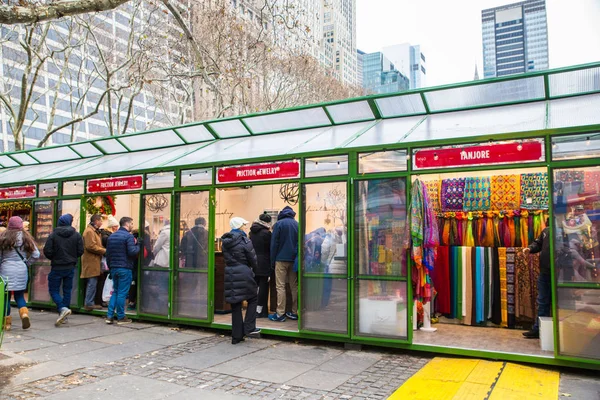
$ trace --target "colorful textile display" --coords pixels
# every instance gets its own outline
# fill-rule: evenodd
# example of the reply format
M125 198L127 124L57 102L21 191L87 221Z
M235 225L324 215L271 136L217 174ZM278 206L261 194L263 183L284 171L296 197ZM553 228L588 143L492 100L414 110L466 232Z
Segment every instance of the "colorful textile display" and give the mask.
M457 178L455 179L443 179L441 187L441 206L443 211L463 211L464 196L465 182L465 178Z
M430 204L434 211L434 212L438 213L441 211L440 196L440 181L438 180L431 181L425 182L429 199Z
M539 275L539 254L534 254L529 257L525 257L521 252L517 252L516 262L517 300L516 318L520 321L533 321L537 315L537 303L536 299L537 295L537 279Z
M590 171L585 171L584 176L584 189L586 193L595 194L600 194L600 171L596 170L588 170Z
M430 301L432 294L431 278L429 274L434 267L436 251L439 244L439 234L437 224L437 219L432 209L429 204L427 189L423 183L418 179L413 182L411 194L411 203L409 215L410 221L410 237L411 253L413 261L412 268L412 276L413 292L414 298L425 304Z
M507 255L506 248L498 248L499 265L500 285L500 299L501 317L501 321L500 325L503 327L508 327L508 310L507 287Z
M583 181L584 179L584 172L579 170L559 170L555 172L555 181L568 182Z
M507 310L507 328L514 328L516 320L515 316L517 304L516 287L517 283L515 269L516 254L518 249L514 248L506 248L506 276Z
M491 209L495 211L514 210L519 208L521 199L520 196L520 175L500 175L491 177Z
M491 298L492 306L492 314L491 321L497 325L501 325L502 321L502 282L500 268L500 254L497 248L493 250L495 250L492 255L492 300ZM505 287L505 280L504 285Z
M544 210L548 209L548 203L549 199L548 190L548 178L547 173L529 173L521 175L521 208L531 210Z
M463 305L463 323L466 325L471 325L474 323L473 316L473 305L475 298L475 294L473 288L473 283L474 279L473 272L473 261L472 256L474 248L470 247L463 247L463 255L465 256L463 259L463 269L464 273L463 278L463 286L465 293L464 297L465 301Z
M490 177L480 177L472 178L470 177L465 180L464 198L463 211L486 211L490 209L490 198L491 194L490 189Z
M436 302L436 311L443 314L452 314L451 305L451 287L450 254L450 247L444 246L439 246L437 250L436 264L434 269L431 274L435 289L437 291Z

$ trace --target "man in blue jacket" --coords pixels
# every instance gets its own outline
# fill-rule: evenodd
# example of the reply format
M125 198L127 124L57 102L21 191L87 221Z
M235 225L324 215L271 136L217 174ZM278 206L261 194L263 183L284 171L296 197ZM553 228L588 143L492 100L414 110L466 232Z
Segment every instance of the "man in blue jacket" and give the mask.
M113 281L113 292L108 307L106 323L113 324L115 309L116 307L117 325L132 323L131 319L127 318L125 314L125 304L132 281L132 274L142 243L141 238L137 243L131 232L134 227L132 218L128 217L123 217L120 221L120 228L108 238L105 257L110 271L110 275Z
M276 313L269 315L269 319L273 321L284 322L288 318L294 320L298 320L297 309L297 289L298 285L297 278L297 271L294 271L294 264L297 259L298 249L298 222L294 219L296 214L291 207L287 206L278 214L278 219L273 228L270 251L271 255L271 262L274 266L275 270L277 295L277 308ZM291 312L286 313L286 281L289 283L293 302Z

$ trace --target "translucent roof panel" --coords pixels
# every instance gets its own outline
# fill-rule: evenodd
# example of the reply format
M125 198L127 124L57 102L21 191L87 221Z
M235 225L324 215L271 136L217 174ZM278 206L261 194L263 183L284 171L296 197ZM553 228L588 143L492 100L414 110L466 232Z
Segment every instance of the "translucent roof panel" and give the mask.
M264 115L246 118L242 118L244 122L252 132L254 134L261 134L265 133L283 131L331 125L331 123L325 112L321 107L302 110L291 111L268 115Z
M218 140L209 145L200 148L200 149L175 160L164 165L166 167L197 164L203 162L203 160L209 160L216 155L226 151L231 147L239 143L247 143L250 138L235 138L237 139Z
M210 132L204 125L200 124L201 125L190 126L178 128L175 130L189 143L194 143L204 141L213 140L214 136Z
M600 91L600 67L596 67L580 70L570 71L552 74L548 74L549 84L550 96L555 97L583 93L587 93L595 91Z
M55 174L67 170L75 170L90 161L89 159L83 160L80 159L63 162L46 164L41 164L14 168L4 174L0 175L0 184L21 184L30 181L46 179Z
M316 128L306 130L294 131L273 135L257 136L253 136L242 142L238 142L232 146L228 147L226 151L208 155L202 158L200 162L211 162L228 161L240 159L284 155L295 147L307 142L327 130L327 128Z
M103 167L113 161L116 158L124 156L122 155L107 155L109 156L104 156L93 159L86 159L84 163L75 168L64 170L55 171L47 176L48 179L54 179L67 178L77 176L83 176L87 175L100 174L104 172Z
M22 165L30 165L36 164L40 163L33 158L27 153L15 153L10 156L15 160Z
M422 116L413 116L411 117L407 117L382 120L364 133L344 147L347 148L353 148L367 146L379 146L389 144L397 143L403 140L407 135L424 117Z
M424 114L426 110L421 97L419 94L411 94L409 95L403 95L378 99L375 100L377 106L382 117L386 118L404 116L418 114Z
M366 101L360 101L358 102L354 102L328 106L326 108L334 123L343 123L357 121L371 120L375 118L368 102Z
M4 167L6 168L11 167L16 167L20 165L14 160L6 155L0 155L0 164Z
M83 157L90 157L99 156L103 155L103 153L90 143L82 143L78 144L74 144L70 145L70 147Z
M227 138L239 136L245 136L250 135L250 133L239 120L226 120L228 121L216 122L210 123L209 125L214 132L221 138Z
M120 137L119 139L130 151L138 151L185 144L181 138L172 130L165 130L163 131L155 132L147 134L139 134Z
M102 149L105 153L110 154L114 154L127 152L127 150L120 142L115 139L107 139L109 140L104 140L96 141L95 144Z
M56 162L67 160L80 159L81 157L70 148L65 146L61 147L57 147L33 151L30 154L34 156L38 160L43 163Z
M477 107L514 102L545 99L545 89L543 76L536 76L534 77L517 79L506 81L481 84L470 86L465 86L447 89L436 90L431 92L424 92L430 111L435 112Z
M459 112L429 115L403 142L416 142L478 136L496 134L541 130L545 129L545 101L511 106L463 111Z
M548 129L563 128L576 126L580 126L600 124L600 94L589 95L562 99L558 99L549 101L549 110Z
M189 153L197 149L203 145L199 144L191 144L189 145L182 146L171 149L164 149L160 155L153 156L152 158L132 168L129 170L140 169L144 169L155 168L184 156Z
M319 135L292 149L287 154L294 154L332 149L343 147L344 144L351 140L376 123L374 120L369 122L362 122L343 125L331 127Z

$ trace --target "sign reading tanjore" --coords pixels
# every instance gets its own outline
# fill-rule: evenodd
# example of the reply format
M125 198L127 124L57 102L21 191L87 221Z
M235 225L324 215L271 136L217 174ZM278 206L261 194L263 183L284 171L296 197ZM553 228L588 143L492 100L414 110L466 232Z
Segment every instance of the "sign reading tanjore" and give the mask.
M299 161L289 161L289 162L258 164L251 165L237 166L218 168L217 173L217 183L229 183L255 181L266 180L282 179L299 178L300 174L300 165Z
M142 188L143 178L140 174L136 176L121 177L115 178L97 179L89 180L87 184L87 189L88 193L97 193L121 191L138 190Z
M417 150L414 155L415 168L419 169L430 168L451 167L492 164L539 161L543 159L543 143L539 141L527 141L529 142L498 143L450 148L430 149Z

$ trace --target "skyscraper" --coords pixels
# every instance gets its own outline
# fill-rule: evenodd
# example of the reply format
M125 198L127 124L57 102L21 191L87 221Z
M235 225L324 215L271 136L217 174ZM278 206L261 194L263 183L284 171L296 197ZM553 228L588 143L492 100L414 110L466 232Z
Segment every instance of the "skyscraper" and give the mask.
M325 66L333 69L333 75L342 82L348 85L357 85L357 59L356 36L356 0L323 0L323 56L321 61Z
M412 45L408 43L405 43L396 45L384 47L382 51L385 56L394 63L395 67L404 75L410 79L410 89L420 88L425 86L426 70L426 59L424 55L421 51L420 45Z
M366 53L358 49L357 50L357 82L358 86L362 87L363 85L363 57Z
M408 78L395 68L394 64L381 52L362 54L363 64L363 88L366 94L371 94L392 93L400 91L408 90L410 85Z
M549 69L548 50L547 19L545 0L527 0L522 2L494 8L482 10L482 28L484 71L484 78L496 77Z

